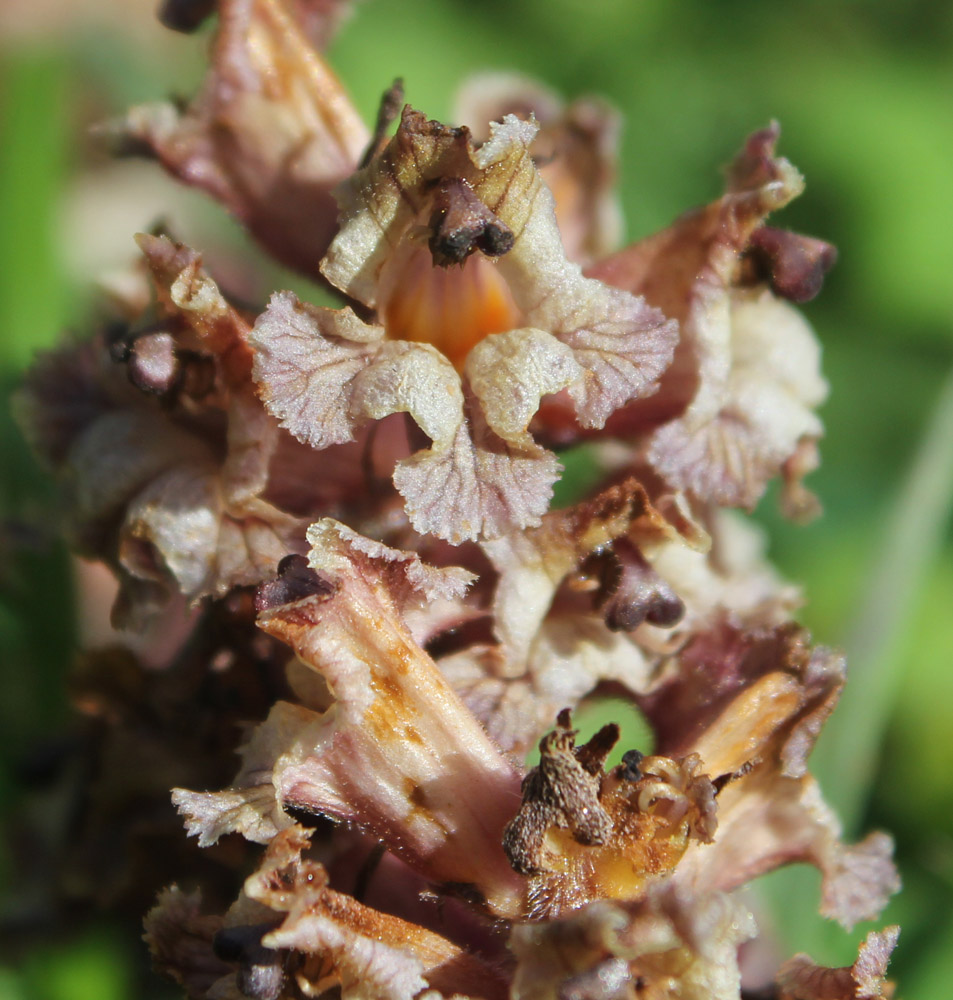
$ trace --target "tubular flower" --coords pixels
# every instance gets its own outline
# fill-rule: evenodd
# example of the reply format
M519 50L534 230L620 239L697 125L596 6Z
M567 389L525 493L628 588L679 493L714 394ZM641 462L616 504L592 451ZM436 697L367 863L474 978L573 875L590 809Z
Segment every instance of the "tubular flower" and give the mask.
M457 542L536 524L547 508L559 467L554 455L536 444L527 428L543 396L567 389L580 422L598 429L621 404L654 391L674 347L676 327L637 297L586 278L566 257L555 221L552 196L541 180L529 151L538 127L511 115L492 127L491 139L476 149L467 129L451 129L406 108L396 135L383 151L341 188L342 227L322 263L322 273L338 289L377 312L378 324L363 323L351 310L309 309L287 292L277 296L255 326L256 378L267 406L294 435L319 449L349 439L362 424L398 412L408 413L432 445L398 462L393 478L415 529Z
M606 257L618 231L615 113L591 98L569 104L517 76L479 77L460 93L461 128L429 120L388 91L375 130L366 129L317 50L345 9L337 0L222 0L220 4L166 2L162 19L186 31L218 9L210 73L192 103L134 109L115 130L127 151L149 151L177 178L216 196L278 260L326 284L340 308L314 307L287 290L253 306L218 287L197 252L163 235L139 235L141 255L99 336L40 357L18 402L24 431L62 484L70 540L118 577L114 645L83 656L71 685L89 725L80 836L69 860L86 859L72 896L111 894L126 906L157 898L145 921L154 964L195 1000L300 1000L307 997L402 1000L738 1000L752 991L783 1000L833 1000L891 995L885 975L897 928L869 933L853 966L826 970L801 954L757 980L741 946L759 933L742 887L784 863L809 863L821 871L820 913L847 926L876 918L899 884L886 833L848 845L808 766L809 754L846 681L843 661L796 624L799 590L777 577L744 513L779 475L790 514L812 512L801 478L814 464L822 427L814 410L826 394L815 337L793 305L817 293L834 248L764 224L804 187L799 173L775 152L777 125L752 134L729 170L725 195L657 234ZM644 717L652 745L635 746L611 719L586 740L573 725L588 699L609 692ZM598 464L591 490L575 504L550 509L563 449L587 441ZM113 864L119 836L137 846L128 866ZM161 648L145 629L161 614ZM130 800L151 818L133 825Z

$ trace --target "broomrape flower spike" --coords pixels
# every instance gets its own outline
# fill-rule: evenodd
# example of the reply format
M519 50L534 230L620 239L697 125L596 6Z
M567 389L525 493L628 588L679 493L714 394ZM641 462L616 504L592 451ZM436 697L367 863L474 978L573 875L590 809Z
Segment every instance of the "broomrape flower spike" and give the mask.
M807 765L810 752L845 683L844 663L795 622L801 595L768 565L761 536L742 514L780 476L784 511L800 518L818 510L801 481L817 462L824 383L815 336L794 305L818 293L834 248L765 223L804 188L800 173L777 153L778 125L753 132L727 171L724 195L654 235L612 253L620 215L612 192L618 118L604 103L586 97L570 104L522 76L483 74L462 88L457 127L402 105L399 82L386 95L371 133L320 53L348 5L295 0L168 1L162 21L181 31L217 15L209 73L191 103L137 108L108 130L123 152L151 155L175 178L217 198L273 256L335 292L341 308L316 307L280 290L264 305L215 280L216 264L163 232L138 235L139 255L113 297L110 323L38 360L17 400L23 430L63 487L67 531L78 551L114 571L116 645L86 652L71 683L78 708L96 721L83 772L98 779L64 865L85 875L72 890L134 907L152 897L144 934L157 969L197 1000L484 998L488 1000L740 1000L742 993L791 1000L890 997L886 971L898 928L870 931L851 966L827 970L803 954L755 970L741 946L759 933L741 889L779 864L810 863L821 871L820 913L847 926L876 918L899 883L884 832L849 846ZM652 746L632 747L612 721L584 742L573 727L573 710L605 685L643 714ZM589 495L570 507L549 509L561 450L593 442L600 467Z

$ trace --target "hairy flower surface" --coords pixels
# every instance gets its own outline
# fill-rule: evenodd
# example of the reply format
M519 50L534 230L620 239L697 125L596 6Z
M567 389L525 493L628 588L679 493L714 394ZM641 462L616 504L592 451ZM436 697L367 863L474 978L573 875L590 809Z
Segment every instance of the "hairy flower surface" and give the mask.
M169 2L161 17L176 30L192 30L218 9L209 75L192 103L135 108L114 130L126 152L149 152L174 176L215 196L277 260L323 283L339 307L312 306L285 290L254 306L212 280L197 252L165 235L139 235L141 254L98 337L42 356L19 397L24 431L63 484L68 530L80 553L109 565L119 581L114 614L116 646L85 655L72 678L74 697L90 723L87 772L97 776L72 858L100 858L127 836L137 856L105 878L91 859L73 895L159 896L145 923L154 964L195 1000L453 1000L738 1000L750 990L782 1000L890 997L885 971L898 930L871 931L852 966L827 970L800 954L755 983L742 946L759 932L741 889L755 877L792 862L820 869L820 912L847 927L876 918L899 885L886 833L846 845L807 760L846 680L841 656L812 642L793 618L801 597L767 563L761 534L742 516L780 475L786 513L802 517L817 507L800 480L816 463L825 385L816 338L793 304L814 296L835 256L829 245L764 225L804 187L800 173L776 153L777 125L753 133L728 170L725 194L658 233L612 254L620 219L613 190L618 118L597 99L563 103L543 87L512 75L482 75L460 92L456 127L401 105L399 81L385 95L375 129L367 130L319 53L347 6L334 0L223 0L219 5ZM652 745L632 746L614 721L581 740L572 713L606 693L622 699L646 721ZM588 445L597 465L587 494L569 506L550 508L563 449ZM141 825L129 822L130 801L153 810ZM145 626L159 619L163 643L152 649ZM184 886L168 886L182 857ZM189 853L178 820L199 843Z

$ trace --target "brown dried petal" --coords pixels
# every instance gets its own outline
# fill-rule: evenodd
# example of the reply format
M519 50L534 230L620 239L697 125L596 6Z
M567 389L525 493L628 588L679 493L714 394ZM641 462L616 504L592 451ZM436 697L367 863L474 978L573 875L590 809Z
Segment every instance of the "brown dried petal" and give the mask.
M622 227L621 213L614 185L620 121L618 113L597 98L582 98L565 107L558 97L536 81L512 73L488 72L468 78L457 96L453 118L470 126L479 142L488 137L488 123L501 120L509 113L526 120L533 115L542 127L534 144L534 154L542 179L554 194L557 223L568 258L582 263L600 256L617 247Z
M186 245L174 242L168 237L139 233L135 239L150 269L159 300L168 315L181 319L195 337L194 347L214 356L228 386L238 388L248 384L251 369L252 357L248 342L250 326L243 316L227 302L216 284L202 268L202 255Z
M698 649L686 651L683 671L696 655L702 657L706 668L695 674L687 670L672 688L683 687L679 704L661 695L645 709L659 729L661 746L693 750L700 755L707 771L722 778L718 801L719 831L711 847L691 849L682 860L676 877L699 887L729 890L783 864L804 860L817 866L823 874L821 912L849 927L861 920L875 918L900 884L891 859L892 843L885 834L872 834L859 844L846 847L841 841L841 827L806 770L804 762L821 724L833 708L843 682L842 661L823 649L810 652L804 635L789 627L772 632L748 635L721 630L698 640Z
M146 150L157 157L168 171L185 183L202 188L226 206L274 256L287 265L315 277L317 265L333 234L337 217L332 188L355 168L369 135L340 85L279 0L224 0L219 5L219 23L211 71L200 94L183 113L169 103L134 108L113 128L119 147L135 152Z
M329 888L323 867L300 856L309 841L299 826L281 832L269 846L259 870L245 882L245 896L279 914L279 925L268 928L261 943L270 949L291 951L320 960L300 962L296 976L300 988L313 995L339 984L344 996L369 996L408 1000L430 985L446 996L466 989L472 996L503 1000L506 986L497 972L444 938L407 921L377 911ZM240 900L230 918L236 920L245 908Z

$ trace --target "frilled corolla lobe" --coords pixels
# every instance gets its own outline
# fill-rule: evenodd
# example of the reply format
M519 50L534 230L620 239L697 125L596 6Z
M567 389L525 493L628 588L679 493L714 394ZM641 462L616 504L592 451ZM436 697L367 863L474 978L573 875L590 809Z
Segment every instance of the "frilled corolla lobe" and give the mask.
M300 660L323 677L335 701L323 714L299 704L279 702L242 752L244 764L232 790L211 794L177 791L173 798L204 845L235 829L254 841L266 842L292 822L287 810L322 814L367 830L429 880L483 903L493 914L512 915L520 910L525 881L510 869L501 847L502 829L519 804L519 772L497 749L408 630L403 617L411 608L443 596L460 595L471 577L465 571L427 567L413 554L394 550L355 534L335 521L323 521L308 530L312 548L309 565L286 564L284 575L261 590L259 626L291 646Z
M830 245L763 227L764 217L785 205L803 191L803 178L789 162L774 153L780 129L775 125L753 134L728 171L726 194L708 206L686 214L667 229L597 263L587 272L613 285L638 293L680 323L680 337L673 364L663 376L661 390L650 400L628 406L610 422L610 429L626 436L637 434L640 458L673 489L686 491L704 502L753 508L771 477L782 471L789 486L785 499L789 514L808 514L816 504L798 482L816 464L815 444L823 428L814 410L826 397L827 385L820 373L820 349L807 322L784 298L803 301L817 291L836 254Z
M490 139L476 148L467 129L448 128L407 108L392 141L340 189L341 229L321 265L324 276L339 289L376 313L376 322L365 322L352 312L303 306L290 292L277 295L254 329L255 375L267 407L294 435L319 449L351 438L359 427L395 412L407 412L432 445L397 462L393 478L414 528L457 542L536 524L547 508L559 467L554 455L537 445L527 428L544 396L566 390L580 424L597 429L620 405L654 392L675 346L676 326L638 297L588 278L566 257L555 220L552 195L540 178L529 150L538 126L510 115L492 126Z

